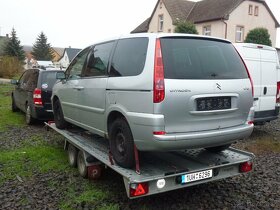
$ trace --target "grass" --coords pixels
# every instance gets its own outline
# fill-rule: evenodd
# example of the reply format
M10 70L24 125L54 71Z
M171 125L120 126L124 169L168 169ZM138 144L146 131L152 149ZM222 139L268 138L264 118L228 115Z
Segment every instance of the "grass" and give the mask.
M26 145L20 148L14 150L0 151L0 161L3 165L2 171L3 175L0 178L0 183L10 179L14 179L17 175L23 178L27 178L33 175L34 172L38 172L43 173L50 171L67 171L69 168L67 161L67 156L62 148L57 148L53 146L45 144L42 139L35 138L39 143L35 146L30 146Z
M24 116L22 113L18 112L15 113L11 111L11 93L14 87L13 85L9 84L1 84L0 87L0 131L4 131L8 129L9 126L20 126L24 125Z
M255 153L256 155L258 154L269 153L273 152L276 153L280 153L280 141L278 140L274 140L274 138L272 137L264 137L260 139L258 139L253 143L246 146L246 150L248 150L251 152Z
M61 145L62 144L49 144L43 139L46 138L44 134L34 133L27 139L22 140L17 146L18 147L5 150L0 150L0 187L5 181L10 180L23 179L21 180L32 179L35 173L61 172L71 174L77 173L75 169L71 168L68 164L67 156ZM50 187L57 188L57 187L61 188L61 193L65 196L60 202L60 209L73 209L74 205L86 203L101 210L119 210L119 205L117 204L106 201L110 197L110 193L102 188L102 186L94 185L94 183L89 183L86 179L79 183L73 182L70 181L66 186L60 186L60 181L53 179L48 183ZM15 113L11 111L11 92L13 89L13 85L7 84L0 84L0 133L8 132L9 127L19 127L23 129L25 128L24 114L17 112ZM52 136L54 141L61 141L63 138ZM20 203L24 204L29 201L22 199ZM0 141L5 141L5 138L0 138Z

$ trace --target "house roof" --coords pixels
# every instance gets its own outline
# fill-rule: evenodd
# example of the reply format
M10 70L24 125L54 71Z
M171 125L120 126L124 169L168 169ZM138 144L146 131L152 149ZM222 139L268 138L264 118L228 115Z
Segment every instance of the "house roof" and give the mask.
M154 14L159 3L162 1L171 17L174 25L178 20L187 20L196 23L206 22L209 21L222 19L226 20L229 16L232 11L239 6L242 2L247 0L205 0L194 2L187 0L158 0L156 5L150 18L143 22L142 24L132 31L132 33L147 32L151 18ZM264 4L270 14L275 22L275 26L278 27L280 26L277 20L264 0L249 0Z
M66 52L68 57L69 58L69 62L71 62L76 55L81 51L81 49L75 48L65 48L63 55L61 58L61 60L64 56Z
M150 23L150 18L148 18L143 22L136 28L132 31L130 32L132 33L136 33L147 32L148 31L149 21Z
M224 19L228 19L229 14L239 5L245 0L202 0L204 1L197 2L194 7L188 19L190 21L196 23L204 22L213 20Z
M52 48L61 58L63 56L65 48L56 47L52 47Z

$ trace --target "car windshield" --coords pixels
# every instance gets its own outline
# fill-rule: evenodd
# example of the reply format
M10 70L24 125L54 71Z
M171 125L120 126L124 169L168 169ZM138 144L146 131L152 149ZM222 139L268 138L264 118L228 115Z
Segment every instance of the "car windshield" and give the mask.
M161 38L161 42L165 74L165 78L172 79L238 79L249 78L245 67L240 57L231 43L223 41L201 38L179 38L169 37L167 38Z

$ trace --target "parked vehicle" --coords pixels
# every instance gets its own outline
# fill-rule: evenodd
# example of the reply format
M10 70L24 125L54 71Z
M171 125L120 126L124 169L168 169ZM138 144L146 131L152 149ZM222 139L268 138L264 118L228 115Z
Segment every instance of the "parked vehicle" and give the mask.
M238 51L243 58L252 78L254 87L254 104L255 110L254 123L261 125L265 123L278 118L280 101L280 95L279 91L280 87L280 81L278 81L278 75L280 74L279 63L278 57L276 49L268 46L256 44L246 43L238 43L234 45Z
M252 93L253 89L251 82L243 62L233 46L230 42L222 39L193 35L171 34L134 34L96 44L88 47L81 51L73 60L64 74L58 74L57 78L62 80L53 87L52 103L55 123L58 128L65 128L70 123L105 137L109 139L111 151L116 162L123 167L132 167L134 163L134 144L139 151L171 151L192 148L206 148L210 150L221 151L228 147L233 141L249 136L253 129L252 119L254 110Z
M46 120L53 119L53 115L51 103L52 88L56 81L57 81L56 76L56 72L64 72L59 70L53 70L49 71L35 68L36 69L29 69L24 72L21 76L19 80L12 80L11 83L15 85L15 89L13 91L11 96L12 98L12 111L16 111L20 110L24 112L26 117L25 118L27 124L32 124L36 119L41 120Z

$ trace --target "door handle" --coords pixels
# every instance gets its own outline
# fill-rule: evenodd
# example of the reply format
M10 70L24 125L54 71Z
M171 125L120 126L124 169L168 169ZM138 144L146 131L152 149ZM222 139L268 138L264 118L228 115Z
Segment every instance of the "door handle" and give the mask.
M263 92L265 96L267 93L267 87L264 87L264 91Z
M76 86L72 88L78 90L79 90L79 91L84 89L84 87L80 86Z

